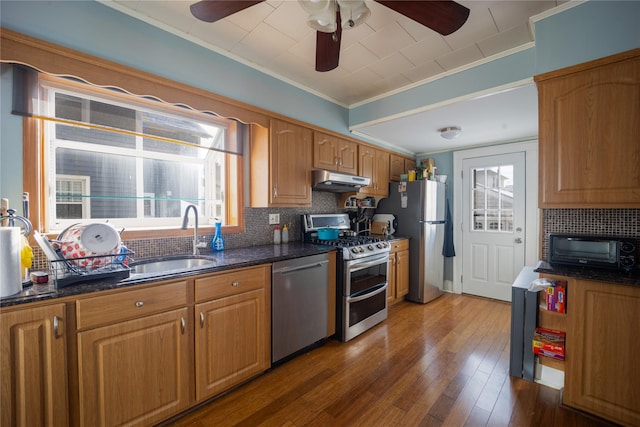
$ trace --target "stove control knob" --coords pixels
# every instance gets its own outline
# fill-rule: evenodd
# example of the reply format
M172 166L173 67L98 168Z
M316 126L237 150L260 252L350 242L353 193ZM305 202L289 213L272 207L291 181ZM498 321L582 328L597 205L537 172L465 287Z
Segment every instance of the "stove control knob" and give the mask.
M380 249L386 248L387 246L386 242L379 242L376 246Z
M360 251L357 249L359 249L358 247L355 247L351 249L351 252L355 254L356 254Z
M367 246L367 249L371 251L374 250L374 246L370 244L370 245Z

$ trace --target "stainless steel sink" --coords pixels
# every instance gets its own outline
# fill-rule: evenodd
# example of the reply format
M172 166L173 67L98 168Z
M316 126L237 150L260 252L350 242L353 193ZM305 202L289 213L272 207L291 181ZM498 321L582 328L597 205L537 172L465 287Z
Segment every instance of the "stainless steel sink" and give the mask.
M130 266L132 275L141 275L160 274L175 271L184 271L212 266L219 261L215 258L206 256L194 255L178 255L176 256L170 256L146 259L133 262Z

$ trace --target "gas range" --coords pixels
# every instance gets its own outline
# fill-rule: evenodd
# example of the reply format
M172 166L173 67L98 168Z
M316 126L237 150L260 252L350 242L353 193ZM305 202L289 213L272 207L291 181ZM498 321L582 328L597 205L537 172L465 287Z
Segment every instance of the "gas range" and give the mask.
M369 236L353 236L348 234L353 233L350 229L350 224L348 214L307 214L302 216L303 224L302 228L303 236L303 241L309 243L333 246L341 250L339 252L343 260L352 260L390 252L390 244L381 238ZM340 229L341 236L334 240L327 240L319 239L317 231L322 228L328 228L326 227Z

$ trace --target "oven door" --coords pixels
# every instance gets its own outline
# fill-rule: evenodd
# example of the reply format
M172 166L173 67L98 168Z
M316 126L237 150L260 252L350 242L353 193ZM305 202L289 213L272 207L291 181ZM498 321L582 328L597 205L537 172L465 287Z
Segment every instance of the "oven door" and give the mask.
M340 337L343 341L348 341L386 319L387 315L387 292L388 254L383 254L352 261L348 261L345 270L344 284L342 300L341 332Z

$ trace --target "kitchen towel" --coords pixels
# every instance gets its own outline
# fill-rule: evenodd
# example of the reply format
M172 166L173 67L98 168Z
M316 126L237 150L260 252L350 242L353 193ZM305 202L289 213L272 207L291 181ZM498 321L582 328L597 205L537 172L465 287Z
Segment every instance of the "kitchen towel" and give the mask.
M453 225L451 217L448 198L446 201L446 219L444 237L443 251L442 253L444 257L455 257L455 252L453 240Z
M0 297L4 297L18 293L22 290L21 275L21 264L20 253L22 242L22 233L20 227L0 227Z

